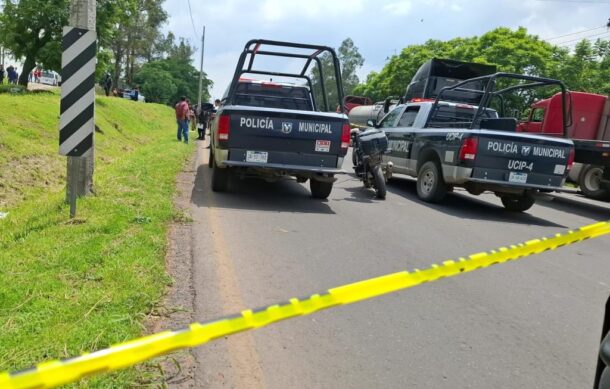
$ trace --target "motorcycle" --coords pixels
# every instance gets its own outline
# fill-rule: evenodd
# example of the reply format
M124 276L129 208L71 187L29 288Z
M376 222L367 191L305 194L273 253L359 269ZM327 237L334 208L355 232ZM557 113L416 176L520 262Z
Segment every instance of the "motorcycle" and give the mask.
M388 150L388 141L387 137L383 131L378 129L369 129L359 133L355 133L352 140L353 144L353 157L354 169L358 177L362 180L365 187L375 189L377 198L381 199L385 199L386 195L386 181L392 176L392 163L383 164L382 157Z

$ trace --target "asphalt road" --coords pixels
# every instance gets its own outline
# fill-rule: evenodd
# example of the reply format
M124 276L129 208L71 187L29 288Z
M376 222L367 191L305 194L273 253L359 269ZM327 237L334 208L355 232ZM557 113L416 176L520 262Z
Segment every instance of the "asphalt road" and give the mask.
M610 238L606 237L508 264L501 265L359 303L287 321L213 342L197 349L197 387L278 388L592 388L605 300L610 293ZM573 194L543 198L528 213L516 214L505 211L494 195L472 196L457 190L441 205L426 204L417 199L414 181L403 177L390 182L386 201L379 201L352 175L341 176L327 202L311 199L308 186L289 181L272 184L256 181L233 181L230 192L219 194L211 192L207 151L200 146L196 181L192 196L194 275L197 319L206 320L316 292L347 283L405 269L421 268L436 262L552 234L597 221L610 220L610 204L587 200ZM347 158L344 169L352 167Z

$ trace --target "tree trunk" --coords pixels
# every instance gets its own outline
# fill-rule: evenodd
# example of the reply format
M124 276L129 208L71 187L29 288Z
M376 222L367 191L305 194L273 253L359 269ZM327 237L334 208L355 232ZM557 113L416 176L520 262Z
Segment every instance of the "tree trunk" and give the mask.
M114 52L114 57L115 61L114 66L113 84L118 90L119 86L119 82L121 71L121 66L122 50L118 47Z
M36 65L35 58L31 55L27 55L23 66L21 74L19 75L18 84L23 86L27 88L28 84L28 78L30 73L34 68Z

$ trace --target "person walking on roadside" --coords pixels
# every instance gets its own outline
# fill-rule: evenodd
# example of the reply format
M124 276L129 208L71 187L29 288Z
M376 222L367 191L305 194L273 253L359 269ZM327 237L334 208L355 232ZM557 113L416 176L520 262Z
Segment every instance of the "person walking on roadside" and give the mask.
M189 135L188 122L189 107L186 96L182 96L181 101L176 104L175 109L176 118L178 127L177 132L177 137L178 141L182 141L184 138L184 142L188 144Z

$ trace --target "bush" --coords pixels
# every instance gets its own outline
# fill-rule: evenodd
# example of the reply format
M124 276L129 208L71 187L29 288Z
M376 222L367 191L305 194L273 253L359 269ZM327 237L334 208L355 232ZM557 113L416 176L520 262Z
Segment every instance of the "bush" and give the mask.
M0 94L5 94L9 93L16 94L23 93L27 90L22 86L20 85L8 84L1 84L0 87Z

